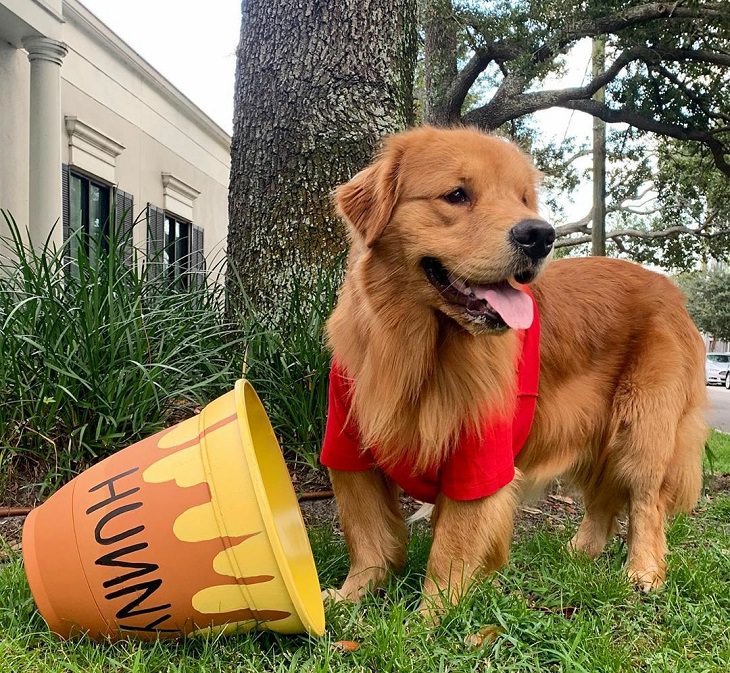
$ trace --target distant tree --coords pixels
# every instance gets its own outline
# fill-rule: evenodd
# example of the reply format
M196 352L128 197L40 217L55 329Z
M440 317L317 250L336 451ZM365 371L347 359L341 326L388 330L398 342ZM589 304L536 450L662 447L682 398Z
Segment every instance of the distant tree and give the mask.
M644 146L630 150L614 137L611 155L613 160L609 190L608 223L608 247L612 254L674 270L685 271L696 269L699 263L711 259L728 261L730 254L730 180L716 168L708 150L700 145L671 139L661 139L648 148ZM558 248L565 249L578 245L581 252L590 239L591 211L580 220L558 226ZM614 136L627 135L625 131Z
M238 48L229 201L228 253L242 280L247 296L256 306L277 320L294 282L305 285L335 261L345 248L345 230L334 216L330 200L331 190L366 165L383 135L400 130L413 121L412 81L416 54L415 0L243 0L240 42Z
M678 281L687 296L687 306L689 312L699 329L717 340L730 341L730 272L717 270L709 272L686 274L679 277Z

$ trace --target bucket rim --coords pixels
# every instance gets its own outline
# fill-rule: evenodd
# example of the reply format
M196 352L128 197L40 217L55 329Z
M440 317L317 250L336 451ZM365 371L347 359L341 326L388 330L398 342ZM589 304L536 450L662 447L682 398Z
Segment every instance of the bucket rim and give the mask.
M274 516L269 504L266 490L254 446L249 420L249 415L245 397L246 390L252 392L255 402L259 405L275 439L280 458L284 462L279 444L262 403L252 384L247 379L238 379L235 385L235 405L240 428L248 441L243 441L243 452L248 466L249 474L259 509L275 559L290 598L305 629L310 635L323 636L325 629L324 604L321 600L318 605L319 609L314 612L307 607L301 598L274 520ZM305 537L314 570L314 580L319 585L319 579L306 529L294 491L289 483Z

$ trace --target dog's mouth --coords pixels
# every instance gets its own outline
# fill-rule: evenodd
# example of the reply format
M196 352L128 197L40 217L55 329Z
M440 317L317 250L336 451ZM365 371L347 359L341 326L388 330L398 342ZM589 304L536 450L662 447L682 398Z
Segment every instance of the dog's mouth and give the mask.
M513 286L508 279L493 283L482 283L457 276L445 268L437 258L427 257L421 263L427 278L450 308L458 310L471 322L475 322L495 330L511 328L516 329L526 329L531 326L533 319L533 305L531 297ZM529 282L533 275L526 273L514 278L518 282Z

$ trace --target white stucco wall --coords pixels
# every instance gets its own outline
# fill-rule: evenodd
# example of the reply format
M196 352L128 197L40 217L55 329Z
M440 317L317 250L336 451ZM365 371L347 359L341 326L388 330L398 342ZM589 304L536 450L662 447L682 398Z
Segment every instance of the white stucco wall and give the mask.
M224 247L227 231L227 197L230 161L230 138L198 108L76 0L64 0L62 4L63 19L61 39L69 50L61 66L61 108L58 122L62 130L62 162L69 163L71 156L65 118L73 117L99 134L100 139L120 153L106 166L89 158L84 163L83 152L75 151L74 160L82 164L80 168L133 195L135 218L148 203L165 208L162 174L167 173L191 188L190 194L199 193L192 203L192 210L177 214L189 217L205 230L205 253L209 258ZM26 53L18 48L25 24L20 21L12 34L0 27L0 153L0 207L11 210L22 227L28 221L28 157L30 69ZM61 0L22 0L40 16L61 8ZM12 10L11 0L0 0L0 12ZM137 243L144 248L144 228L137 229ZM168 198L168 206L176 202Z

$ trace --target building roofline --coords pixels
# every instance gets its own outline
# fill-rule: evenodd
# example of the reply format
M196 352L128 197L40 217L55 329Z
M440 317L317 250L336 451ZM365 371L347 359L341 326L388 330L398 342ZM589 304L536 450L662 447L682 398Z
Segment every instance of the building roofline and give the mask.
M88 35L104 49L123 62L157 90L176 108L202 129L210 134L226 149L230 148L232 137L158 71L134 50L121 38L81 3L77 0L63 0L63 15L68 23L76 26Z

